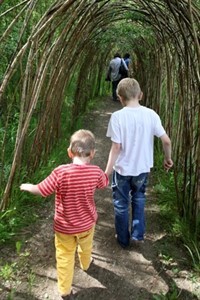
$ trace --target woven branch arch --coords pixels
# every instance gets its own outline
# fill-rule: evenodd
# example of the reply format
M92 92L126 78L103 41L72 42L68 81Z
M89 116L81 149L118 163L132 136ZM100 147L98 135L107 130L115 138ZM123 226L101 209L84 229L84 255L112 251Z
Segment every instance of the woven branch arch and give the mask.
M2 173L0 178L4 191L1 202L1 210L6 209L9 204L13 182L24 162L28 162L29 172L33 172L48 155L62 134L61 123L64 105L68 107L70 120L66 120L66 131L70 129L77 117L84 112L88 102L91 98L103 93L107 87L104 79L109 59L113 53L113 49L119 49L123 52L130 48L133 58L133 70L144 91L144 103L155 109L160 114L173 141L173 156L175 163L175 178L177 193L177 202L180 215L184 215L187 210L191 222L196 225L200 211L200 142L199 138L200 118L199 92L200 88L200 79L199 72L200 58L199 35L200 13L198 0L185 0L179 1L173 0L132 0L126 1L96 0L71 0L49 1L41 7L41 1L35 0L27 0L11 7L1 6L5 9L0 12L0 17L4 25L4 30L0 38L0 46L2 50L9 42L10 35L19 27L14 49L10 56L10 60L4 64L4 75L1 79L0 94L0 103L3 113L2 125L4 129L2 140L2 153L1 157ZM8 127L17 109L18 115L17 119L18 127L13 145L13 150L9 175L5 177L6 154L9 143ZM72 85L76 87L74 93L70 93ZM11 19L10 23L6 25L6 18ZM13 82L17 86L13 90ZM10 97L12 89L13 97Z

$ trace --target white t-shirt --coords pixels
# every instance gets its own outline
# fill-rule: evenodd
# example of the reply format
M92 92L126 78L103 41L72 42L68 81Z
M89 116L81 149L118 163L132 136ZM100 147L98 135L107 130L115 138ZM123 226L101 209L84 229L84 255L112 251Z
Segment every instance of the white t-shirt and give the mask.
M125 107L120 110L113 113L109 122L106 136L111 138L112 141L116 143L121 144L121 151L115 164L114 169L115 171L124 176L137 176L142 173L150 172L150 170L153 166L153 154L154 136L160 137L166 133L161 123L160 118L157 113L153 110L143 106L137 107Z

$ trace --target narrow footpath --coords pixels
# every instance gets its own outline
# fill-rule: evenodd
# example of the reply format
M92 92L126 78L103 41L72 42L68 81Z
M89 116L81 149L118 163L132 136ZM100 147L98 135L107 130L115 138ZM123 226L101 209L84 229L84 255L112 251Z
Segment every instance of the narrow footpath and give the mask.
M137 248L122 249L116 242L115 237L113 208L111 194L111 187L96 193L96 202L98 213L98 222L96 227L93 252L94 264L88 273L82 271L79 267L77 259L76 263L73 286L75 293L75 299L80 300L147 300L178 299L183 300L200 299L200 285L199 278L193 276L187 265L187 258L185 254L184 248L179 246L176 242L171 241L162 227L162 220L156 202L156 197L151 191L152 187L150 185L147 192L147 204L146 208L147 230L145 243L141 246ZM20 285L16 283L14 300L43 300L47 299L52 300L60 300L57 288L55 261L54 240L52 228L54 209L54 201L48 201L43 212L41 212L41 220L40 224L34 226L32 236L27 240L27 244L24 253L30 253L26 260L25 274L19 274ZM108 97L99 103L98 108L86 116L84 122L84 128L92 130L96 137L97 146L97 150L94 163L105 169L111 142L106 136L107 125L112 112L121 108L120 103L113 103ZM2 291L1 300L6 300L10 286L5 287L0 284L0 295ZM167 256L166 249L169 249L170 242L170 252Z

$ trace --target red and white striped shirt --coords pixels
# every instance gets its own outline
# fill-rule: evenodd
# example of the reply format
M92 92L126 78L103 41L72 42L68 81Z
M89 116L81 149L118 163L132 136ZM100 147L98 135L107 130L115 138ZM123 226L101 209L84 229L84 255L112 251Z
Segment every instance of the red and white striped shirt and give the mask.
M73 164L61 165L54 169L48 177L38 184L38 187L43 197L45 197L55 192L56 193L55 202L54 230L61 233L68 234L80 233L88 230L96 223L97 215L94 199L94 194L96 189L105 188L108 184L108 177L97 165L85 164L81 165L71 163Z

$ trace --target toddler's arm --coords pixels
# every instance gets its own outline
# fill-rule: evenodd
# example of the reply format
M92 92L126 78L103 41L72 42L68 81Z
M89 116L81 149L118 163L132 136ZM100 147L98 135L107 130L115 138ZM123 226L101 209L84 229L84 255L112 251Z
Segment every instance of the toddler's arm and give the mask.
M28 183L23 183L25 184L21 184L20 189L22 191L26 191L31 193L35 195L39 195L42 196L42 195L37 185L35 185Z

